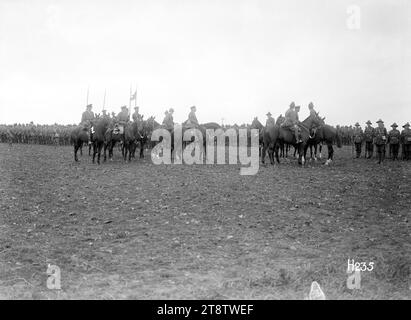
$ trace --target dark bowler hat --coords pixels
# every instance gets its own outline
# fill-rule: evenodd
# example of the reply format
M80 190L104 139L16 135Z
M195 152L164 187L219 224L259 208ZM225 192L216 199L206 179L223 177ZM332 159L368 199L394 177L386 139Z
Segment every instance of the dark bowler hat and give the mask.
M399 126L394 122L394 123L390 126L394 128L395 126L395 128Z
M373 123L369 120L365 123L371 125Z
M380 119L376 122L379 123L385 123Z

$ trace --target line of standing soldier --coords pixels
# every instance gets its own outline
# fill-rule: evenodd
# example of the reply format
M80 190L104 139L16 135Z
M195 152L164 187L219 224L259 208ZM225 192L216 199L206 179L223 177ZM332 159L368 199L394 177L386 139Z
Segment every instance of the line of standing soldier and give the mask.
M371 121L367 121L367 126L363 131L358 121L355 125L353 135L356 157L357 158L361 157L362 145L365 141L365 158L369 159L372 158L375 145L378 160L378 164L384 162L386 151L386 145L389 145L389 153L393 160L399 160L398 155L399 157L400 145L402 149L402 160L410 160L411 156L411 134L410 125L408 122L402 127L404 128L401 132L397 129L398 125L395 123L391 125L392 129L388 132L384 125L384 123L381 119L377 121L378 126L373 129Z

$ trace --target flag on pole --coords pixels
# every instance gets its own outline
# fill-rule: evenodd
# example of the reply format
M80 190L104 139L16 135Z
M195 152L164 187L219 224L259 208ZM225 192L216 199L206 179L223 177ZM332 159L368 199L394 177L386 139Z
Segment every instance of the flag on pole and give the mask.
M136 89L135 93L130 96L130 101L136 100L137 92L137 91Z

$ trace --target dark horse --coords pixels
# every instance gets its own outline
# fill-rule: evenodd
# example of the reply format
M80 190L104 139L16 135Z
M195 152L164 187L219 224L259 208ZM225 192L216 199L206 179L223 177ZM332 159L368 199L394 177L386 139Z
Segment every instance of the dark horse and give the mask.
M113 155L113 151L114 147L117 142L121 144L123 144L123 142L125 138L125 129L126 125L123 125L123 133L116 133L114 129L113 122L106 131L105 133L104 148L104 161L106 161L107 157L106 152L108 148L109 154L109 158L112 162Z
M268 150L271 164L274 164L274 152L277 163L280 163L278 153L279 147L283 144L289 144L294 146L297 150L299 154L298 163L302 166L305 162L305 158L304 153L306 150L308 141L310 137L310 133L312 128L316 126L317 127L321 125L321 119L316 116L310 116L302 122L299 123L301 142L297 143L294 132L290 128L282 127L278 125L271 126L267 128L264 133L264 144L262 154L262 163L265 164L265 155L268 148Z
M338 148L342 148L342 141L341 132L337 129L329 125L323 124L318 127L316 131L312 135L308 141L307 146L315 146L315 150L317 145L323 142L327 145L328 151L328 158L325 163L327 165L333 161L334 150L333 147L333 143L336 142ZM304 156L307 151L307 147L304 152Z
M127 151L129 154L129 161L131 161L131 158L135 158L135 151L139 143L140 149L140 158L144 158L144 148L148 140L148 137L150 133L149 124L145 121L141 121L135 122L130 123L125 127L125 131L123 145L123 156L125 161L127 158Z
M77 153L79 149L81 150L83 143L88 143L89 139L89 129L84 126L80 125L73 129L70 135L70 140L74 147L74 159L77 163L78 160Z
M98 154L97 163L100 164L101 151L103 147L105 144L105 135L109 127L110 123L110 119L106 118L99 118L101 119L97 120L94 126L94 132L92 141L93 147L93 163L95 162L95 158L96 154Z
M251 146L251 129L258 129L259 131L259 151L261 156L261 151L263 146L263 142L264 132L265 128L257 118L256 116L253 120L253 121L251 124L250 129L247 133L247 137L248 145Z

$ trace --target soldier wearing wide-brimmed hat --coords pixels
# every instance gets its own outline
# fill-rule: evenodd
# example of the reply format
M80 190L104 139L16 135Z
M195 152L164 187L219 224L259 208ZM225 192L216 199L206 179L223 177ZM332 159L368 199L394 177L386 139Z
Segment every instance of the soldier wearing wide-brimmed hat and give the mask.
M403 160L410 160L411 158L411 132L410 125L408 122L402 126L404 128L401 132L402 155Z
M184 126L191 128L194 127L198 127L199 125L199 123L196 116L196 106L191 106L190 108L191 110L188 116L188 119L184 122Z
M267 118L266 123L266 127L273 126L275 125L275 120L272 116L271 112L269 112L266 114Z
M363 131L359 123L357 123L359 122L355 123L355 127L353 130L353 136L356 154L356 158L359 158L361 154L362 145L363 137Z
M298 114L295 110L295 102L291 102L291 103L288 110L286 111L285 116L285 120L282 125L283 127L287 127L291 128L292 131L294 131L296 143L302 142L299 136L298 118Z
M367 159L372 158L373 154L373 145L374 133L374 129L371 125L372 123L369 119L366 123L367 126L366 127L364 130L365 151L365 156Z
M378 126L375 130L375 137L374 142L376 146L377 150L378 158L378 163L380 164L384 161L385 157L385 148L387 141L387 131L385 127L384 128L384 123L380 118L377 122Z
M394 122L391 126L393 129L389 131L388 136L387 143L389 143L389 153L392 157L393 161L398 160L399 146L400 146L401 134L399 130L397 130L398 125Z
M174 123L172 114L174 113L174 109L173 108L169 108L171 109L165 111L165 116L163 121L162 124L167 130L172 130L174 127Z

